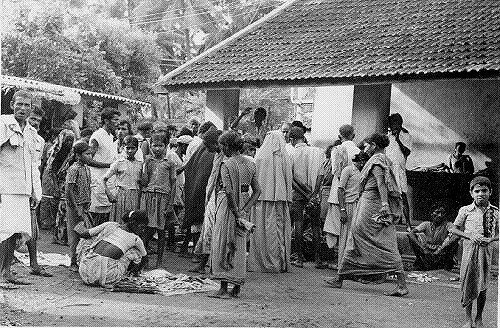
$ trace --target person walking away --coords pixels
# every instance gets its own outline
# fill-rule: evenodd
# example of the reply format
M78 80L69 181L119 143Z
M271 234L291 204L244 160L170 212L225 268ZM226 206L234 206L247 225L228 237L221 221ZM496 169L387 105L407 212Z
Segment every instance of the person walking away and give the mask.
M104 176L102 182L109 201L113 204L111 209L110 220L114 222L119 222L125 213L139 209L140 201L140 184L143 162L136 159L136 154L138 150L138 139L128 134L123 141L123 145L125 156L120 158L112 164L110 168ZM108 180L113 177L116 177L115 186L116 184L116 194L113 194L108 185Z
M67 170L65 187L66 199L66 214L68 241L71 261L70 270L77 271L78 269L76 258L76 248L80 239L74 229L79 222L85 222L86 226L91 225L88 221L88 216L91 200L91 172L88 166L85 164L91 156L91 151L89 145L83 142L78 142L73 145L73 150L76 161Z
M16 288L16 285L29 283L15 277L11 271L11 265L14 258L14 250L19 239L25 240L29 239L32 232L31 219L31 207L36 207L41 198L41 183L38 168L39 155L37 151L37 131L27 123L32 107L33 95L27 91L19 90L14 93L10 106L14 113L13 115L0 115L0 254L0 288L9 289Z
M295 149L292 154L292 187L293 185L292 204L290 210L290 214L294 221L295 235L295 244L297 255L296 260L291 262L291 264L299 267L303 267L303 262L305 259L303 253L303 240L304 214L305 206L310 200L323 159L323 154L320 149L308 146L305 142L303 128L295 126L291 128L289 135L291 142Z
M216 189L216 200L217 208L211 248L211 275L213 279L221 281L219 292L210 296L221 298L238 297L245 280L246 272L246 250L247 234L255 227L248 221L250 212L261 192L257 178L255 164L242 156L240 152L243 143L241 137L235 131L227 131L219 139L223 152L228 159L222 163L220 177ZM235 285L232 290L228 293L228 283ZM248 196L250 187L252 188L252 197Z
M390 296L403 296L408 294L402 260L398 250L395 223L402 214L401 198L394 174L391 168L391 162L383 151L389 143L388 136L381 134L374 134L366 139L364 151L370 156L361 173L360 189L361 193L344 252L338 271L338 277L325 281L330 287L341 288L343 280L348 279L364 283L371 282L384 282L387 274L397 274L397 285L394 290L384 294Z
M498 208L490 204L489 199L491 195L491 181L487 178L483 176L476 176L470 183L470 194L473 199L473 203L461 208L453 224L449 230L453 234L463 238L463 252L460 270L460 276L462 296L461 301L462 305L465 309L467 320L465 327L483 327L482 315L486 301L486 294L490 278L494 244L499 238L499 229L498 225L499 217L499 212ZM474 301L476 301L477 311L475 319L472 319L472 309Z
M449 156L448 160L448 164L453 173L474 174L474 167L473 162L470 156L465 154L464 153L466 149L466 144L463 142L456 142L454 152Z
M282 131L269 131L266 135L262 144L255 157L257 180L262 191L250 215L250 220L256 227L250 238L249 271L270 272L287 272L290 267L291 243L291 223L289 205L292 201L292 171L291 160L286 149L286 143Z
M158 237L157 258L156 267L159 268L162 266L163 255L165 247L165 230L171 231L171 227L175 225L176 219L173 207L175 194L176 174L176 164L167 157L167 147L169 143L169 136L165 133L154 133L151 139L151 149L154 156L147 156L144 163L141 181L142 188L141 203L140 208L146 211L148 219L148 223L146 231L145 243L146 248L156 231ZM175 237L169 234L169 239Z
M403 201L403 212L407 227L408 233L412 230L409 212L409 205L407 197L408 189L406 171L406 165L407 159L411 152L412 148L412 139L407 129L402 127L403 121L402 117L399 113L395 113L390 115L388 120L389 128L388 136L390 141L389 145L386 149L386 154L392 162L392 167Z
M448 230L451 223L446 220L447 216L447 206L441 202L437 202L431 206L431 221L424 221L412 230L408 235L409 241L415 255L416 259L413 265L413 270L421 271L445 269L451 271L455 264L454 258L458 245L457 241L458 237L453 235L450 238Z

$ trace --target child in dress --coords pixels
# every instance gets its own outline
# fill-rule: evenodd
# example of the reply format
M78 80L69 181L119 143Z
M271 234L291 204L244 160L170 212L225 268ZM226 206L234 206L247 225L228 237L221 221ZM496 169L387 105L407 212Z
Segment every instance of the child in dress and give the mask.
M106 194L110 202L113 203L110 216L110 221L122 223L121 219L124 214L139 209L140 199L140 182L143 162L136 159L135 156L138 150L138 139L129 135L124 138L123 141L125 156L120 158L112 164L110 168L103 178L103 182ZM108 184L108 180L116 175L115 183L117 190L115 196L110 190Z
M463 327L483 327L482 315L486 300L486 291L489 283L493 252L493 243L499 239L498 228L499 212L498 208L489 203L489 198L491 194L491 183L488 178L481 176L476 176L470 183L470 193L473 199L473 203L460 209L454 223L449 229L450 232L463 238L463 253L460 271L460 275L462 294L462 306L466 309L467 324ZM472 318L472 307L475 299L477 303L477 312L474 322Z
M141 183L143 190L141 197L141 208L147 212L148 216L148 227L146 232L145 241L146 247L156 231L158 234L157 267L161 267L165 243L165 230L169 230L169 239L173 238L172 234L176 219L173 207L175 194L176 176L176 165L167 154L167 149L170 137L168 133L163 132L153 134L151 141L151 149L153 156L148 155L144 162Z

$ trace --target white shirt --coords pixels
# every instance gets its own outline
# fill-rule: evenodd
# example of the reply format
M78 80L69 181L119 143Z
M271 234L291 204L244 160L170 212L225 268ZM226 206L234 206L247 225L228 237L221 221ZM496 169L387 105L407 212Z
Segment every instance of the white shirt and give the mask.
M347 140L342 142L342 143L339 147L345 148L347 152L348 158L348 162L347 166L353 165L352 158L361 151L352 140ZM339 203L338 198L338 189L340 181L340 176L341 172L339 172L333 176L332 183L328 200L328 203L337 204ZM331 154L332 173L333 173L335 162L336 164L335 158L337 151L336 147L333 147Z
M400 190L400 192L407 193L408 189L406 173L406 159L403 154L395 137L392 133L388 132L388 136L390 143L385 149L386 154L392 162L392 168L396 178L396 181ZM401 131L399 137L399 138L403 145L411 151L412 147L412 142L411 137L408 132Z
M316 147L311 147L304 143L299 143L295 145L295 149L291 157L292 159L292 172L294 179L305 186L309 187L312 191L315 187L315 183L324 158L324 154L322 150Z
M198 148L198 147L202 145L203 141L203 139L198 136L195 136L191 142L189 144L187 148L186 153L184 157L184 163L187 163L191 157Z

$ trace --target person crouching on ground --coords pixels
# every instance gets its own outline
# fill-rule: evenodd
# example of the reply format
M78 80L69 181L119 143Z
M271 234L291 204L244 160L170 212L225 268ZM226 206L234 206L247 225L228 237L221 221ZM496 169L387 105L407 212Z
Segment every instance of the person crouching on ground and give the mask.
M66 176L65 190L66 194L66 214L67 222L68 242L70 250L71 265L69 270L78 271L76 249L80 238L74 230L75 226L80 222L85 221L89 211L91 200L91 191L90 187L91 181L91 175L89 167L85 163L91 156L91 151L89 145L84 142L78 142L73 146L73 150L76 161L68 169Z
M416 257L413 267L416 271L437 270L443 268L450 271L454 265L454 256L457 250L457 236L448 236L448 227L451 223L446 220L447 214L447 208L444 203L436 202L431 209L431 221L425 221L413 229L408 235L409 241ZM423 233L423 241L418 237L417 233Z
M491 183L488 178L481 176L476 176L470 183L470 194L473 199L473 203L467 206L462 207L449 231L454 234L463 238L463 252L460 273L462 296L461 302L466 312L467 322L464 327L483 327L482 318L483 311L486 301L486 293L490 277L494 242L499 240L499 232L498 228L499 212L498 208L489 203L489 198L491 194ZM474 300L477 300L477 312L474 322L472 318L472 308Z
M128 272L135 274L142 270L147 260L146 256L147 254L143 242L139 236L142 232L148 221L147 216L145 211L132 211L127 213L121 218L122 224L115 222L106 222L88 230L82 223L78 224L75 230L82 239L78 246L79 273L85 284L106 287L113 285L123 279Z

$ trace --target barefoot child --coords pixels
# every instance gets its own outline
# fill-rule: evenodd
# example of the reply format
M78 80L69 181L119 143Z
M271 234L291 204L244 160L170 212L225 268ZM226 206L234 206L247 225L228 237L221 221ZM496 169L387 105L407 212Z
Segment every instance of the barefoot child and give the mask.
M91 175L89 167L85 163L86 160L91 158L91 153L89 145L85 142L78 142L73 146L73 150L76 161L68 168L65 187L66 197L66 214L67 222L68 242L70 250L71 264L70 270L74 271L78 270L76 259L76 248L80 238L74 230L75 226L80 222L85 220L89 210L91 200L90 195L90 189Z
M113 203L111 211L110 220L122 224L121 219L125 213L139 209L140 199L140 188L139 184L141 176L143 162L136 159L135 156L138 149L138 140L134 137L129 135L124 138L122 142L125 150L125 157L119 159L113 163L108 171L103 178L103 181L106 194L110 202ZM116 176L115 184L117 188L117 192L116 196L111 193L107 182L112 176Z
M483 327L482 319L482 315L486 300L486 292L489 281L491 268L493 249L493 242L498 240L498 223L499 213L498 208L489 203L489 198L491 194L491 183L488 178L481 176L476 176L470 183L470 193L473 199L473 203L460 209L454 224L450 227L449 231L463 238L463 253L460 271L460 275L462 294L462 306L465 307L467 322L464 327ZM472 308L474 299L477 303L477 311L475 320L472 319Z
M147 156L144 163L141 184L143 187L143 192L141 196L141 208L147 212L148 216L148 226L145 239L146 249L148 243L152 238L156 231L158 234L158 250L157 263L156 267L161 267L163 254L165 246L165 229L171 231L176 220L173 208L175 194L176 174L176 166L174 162L167 157L167 147L169 143L169 135L164 132L153 134L151 148L153 156Z

